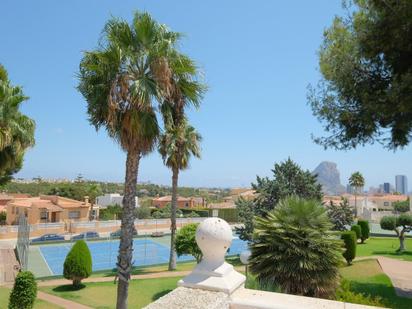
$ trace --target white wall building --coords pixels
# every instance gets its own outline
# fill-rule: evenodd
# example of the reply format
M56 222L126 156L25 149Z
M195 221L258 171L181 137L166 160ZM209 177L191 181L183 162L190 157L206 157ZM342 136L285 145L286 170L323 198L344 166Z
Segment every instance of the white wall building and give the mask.
M114 194L107 194L100 196L99 195L96 199L97 206L98 205L103 208L105 208L110 205L117 205L122 206L123 198L123 196L117 193L112 193ZM135 197L135 207L139 207L138 201L138 197Z

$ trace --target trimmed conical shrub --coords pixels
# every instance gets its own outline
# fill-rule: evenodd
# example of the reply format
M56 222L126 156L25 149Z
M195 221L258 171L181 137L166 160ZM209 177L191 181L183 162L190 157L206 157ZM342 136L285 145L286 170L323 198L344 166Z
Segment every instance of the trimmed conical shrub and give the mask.
M90 251L87 245L84 240L80 240L75 243L66 257L64 264L63 274L65 278L73 281L73 286L79 286L82 279L89 277L92 271L92 260Z
M362 237L361 227L358 225L356 224L351 226L351 231L355 232L357 240L361 239Z
M358 220L358 225L360 226L361 230L361 241L363 244L365 240L369 238L370 234L370 231L369 222L365 220Z
M351 265L356 256L356 250L357 240L356 233L353 231L346 231L341 234L341 239L342 239L344 243L345 251L343 252L343 256L347 262L348 265Z
M10 295L8 309L29 309L33 308L34 304L37 294L37 284L35 280L34 275L29 271L21 271L16 277L13 289Z

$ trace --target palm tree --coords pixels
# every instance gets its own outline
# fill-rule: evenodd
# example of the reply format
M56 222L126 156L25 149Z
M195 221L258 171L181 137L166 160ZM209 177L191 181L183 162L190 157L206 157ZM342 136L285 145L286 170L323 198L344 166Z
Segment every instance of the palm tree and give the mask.
M96 203L96 200L98 196L102 194L102 190L100 184L96 183L94 183L89 185L88 185L86 189L86 195L88 196L90 204L89 219L90 221L93 220L94 216L93 215L93 207Z
M356 218L358 214L357 205L357 196L359 192L360 189L365 186L365 181L363 175L358 171L356 172L355 172L350 176L349 181L350 186L356 190L354 190L355 200L355 216Z
M171 71L168 65L168 59L177 53L172 52L179 37L178 33L172 32L152 19L148 13L136 13L131 25L120 19L111 19L105 26L99 47L93 51L85 52L80 64L79 83L78 88L88 103L88 113L90 122L96 129L105 128L109 136L115 140L127 154L123 211L121 226L121 234L117 267L119 280L117 292L117 308L127 308L128 284L132 267L132 252L135 211L134 212L138 169L141 157L151 152L155 146L159 133L159 128L155 111L154 101L163 102L162 96L169 93L169 83Z
M35 122L28 117L22 114L19 110L21 103L29 99L23 93L22 89L17 86L12 86L8 78L7 72L1 64L0 66L0 184L3 184L10 180L13 174L20 170L22 166L24 153L30 147L34 145L34 140Z
M261 285L266 286L277 285L284 293L316 297L327 297L333 295L339 278L340 251L340 242L331 230L332 226L324 208L319 201L302 199L297 197L290 197L279 202L274 210L270 211L263 217L257 217L251 246L250 269Z
M174 126L171 122L166 121L166 125L165 132L161 136L159 144L159 151L163 159L165 165L172 170L172 192L171 215L171 240L169 266L169 270L176 270L176 252L175 247L176 227L177 193L179 171L188 168L191 155L200 158L200 145L201 137L192 126L189 125L185 119L178 126Z

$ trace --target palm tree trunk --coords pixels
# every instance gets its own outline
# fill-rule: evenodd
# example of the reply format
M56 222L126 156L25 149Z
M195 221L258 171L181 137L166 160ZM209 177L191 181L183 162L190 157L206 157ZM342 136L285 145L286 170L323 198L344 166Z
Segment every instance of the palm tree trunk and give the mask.
M175 270L176 268L176 258L177 260L175 247L176 229L176 223L177 201L177 193L178 181L179 169L173 167L172 172L172 194L171 217L171 237L170 252L169 265L168 269L171 270Z
M116 309L126 309L127 305L128 291L130 275L132 267L133 236L135 215L135 202L137 179L140 157L140 153L129 151L127 154L126 165L125 188L123 202L123 211L121 223L121 233L117 266L118 285L117 292L117 302Z
M359 217L358 216L357 203L357 194L355 191L355 218Z

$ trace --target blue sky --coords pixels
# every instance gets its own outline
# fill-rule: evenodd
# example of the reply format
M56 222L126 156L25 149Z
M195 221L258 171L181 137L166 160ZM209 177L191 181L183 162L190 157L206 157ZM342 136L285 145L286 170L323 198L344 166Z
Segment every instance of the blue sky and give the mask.
M123 181L125 154L102 132L97 133L87 120L85 101L75 88L77 84L76 74L83 51L93 49L96 45L105 22L113 15L130 21L135 10L145 10L174 30L186 34L180 48L197 61L203 71L209 90L199 111L189 111L191 121L204 137L202 160L192 160L191 169L181 173L181 184L189 186L247 186L259 175L269 175L274 163L284 160L289 156L303 167L312 171L323 159L336 162L341 173L341 180L345 185L351 172L359 170L364 174L368 186L377 185L386 181L393 183L395 174L405 174L412 178L411 147L395 153L383 149L380 145L370 146L347 152L327 151L312 142L310 134L322 134L322 127L312 115L306 103L307 85L318 81L317 50L321 42L323 30L329 25L336 14L342 14L341 0L245 1L190 1L152 1L78 0L64 1L44 0L34 1L2 0L1 4L0 33L1 40L0 61L6 67L13 82L22 85L30 98L22 110L37 121L36 146L27 153L24 166L16 177L30 178L37 176L57 178L73 178L79 173L90 179ZM170 173L162 164L160 157L155 153L143 159L138 180L166 184L170 184Z

